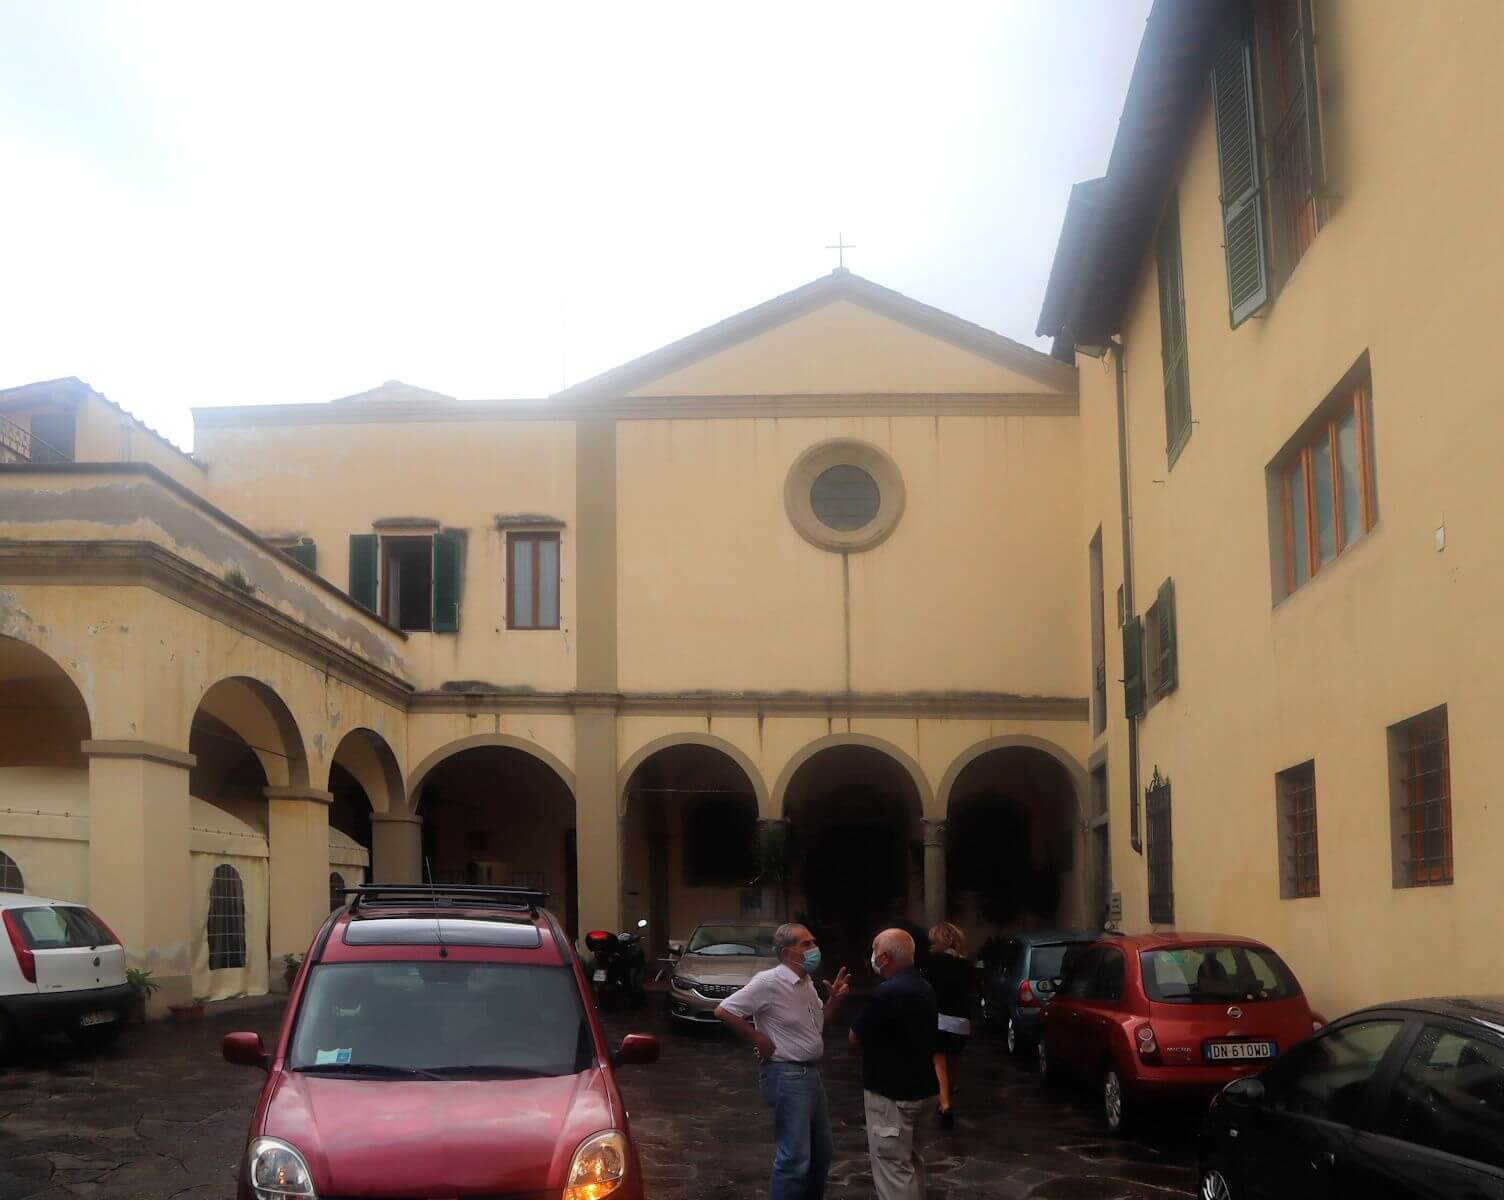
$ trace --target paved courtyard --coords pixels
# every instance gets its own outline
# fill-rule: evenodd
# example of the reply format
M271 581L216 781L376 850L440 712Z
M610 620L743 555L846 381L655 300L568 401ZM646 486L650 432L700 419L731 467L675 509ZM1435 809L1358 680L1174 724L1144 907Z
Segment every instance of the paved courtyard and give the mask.
M236 1159L261 1077L257 1071L225 1065L217 1048L225 1031L254 1028L271 1037L281 1008L265 1004L183 1025L161 1022L129 1029L117 1049L93 1059L51 1042L0 1070L0 1199L94 1197L105 1200L232 1197ZM1109 1140L1083 1104L1044 1098L1032 1073L1008 1063L995 1039L982 1035L968 1052L954 1133L933 1133L931 1200L980 1197L1103 1200L1142 1200L1194 1194L1193 1130L1183 1117L1168 1121L1151 1137L1138 1141ZM643 1152L652 1200L694 1200L716 1196L753 1197L764 1189L771 1152L770 1120L756 1093L754 1063L748 1049L721 1036L669 1034L657 1003L645 1013L610 1015L612 1037L636 1030L663 1036L663 1058L656 1066L622 1069L620 1079ZM833 1200L870 1197L856 1058L833 1033L826 1072L837 1152L828 1196Z

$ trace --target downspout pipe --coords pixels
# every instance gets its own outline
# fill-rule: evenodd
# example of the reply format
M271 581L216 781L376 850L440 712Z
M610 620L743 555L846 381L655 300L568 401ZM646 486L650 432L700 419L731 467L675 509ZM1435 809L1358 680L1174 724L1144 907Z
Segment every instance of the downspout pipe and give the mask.
M1114 364L1120 497L1120 521L1122 536L1122 579L1124 620L1131 619L1135 614L1132 523L1130 493L1126 414L1125 351L1122 339L1112 338L1106 345L1111 349ZM1142 853L1142 834L1139 798L1139 752L1138 717L1128 715L1128 783L1130 799L1130 838L1133 851Z

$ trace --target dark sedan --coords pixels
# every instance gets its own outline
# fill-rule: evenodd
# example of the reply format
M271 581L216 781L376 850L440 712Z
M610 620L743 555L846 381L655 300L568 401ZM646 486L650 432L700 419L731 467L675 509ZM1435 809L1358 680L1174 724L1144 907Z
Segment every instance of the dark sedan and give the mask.
M1082 931L1031 931L1012 934L985 955L981 987L983 1014L988 1024L1004 1031L1010 1054L1021 1055L1037 1042L1040 1012L1075 959L1100 935Z
M1200 1136L1201 1196L1206 1200L1306 1200L1317 1197L1362 1197L1366 1200L1504 1200L1504 997L1407 1001L1364 1009L1326 1027L1256 1076L1233 1082L1215 1098Z

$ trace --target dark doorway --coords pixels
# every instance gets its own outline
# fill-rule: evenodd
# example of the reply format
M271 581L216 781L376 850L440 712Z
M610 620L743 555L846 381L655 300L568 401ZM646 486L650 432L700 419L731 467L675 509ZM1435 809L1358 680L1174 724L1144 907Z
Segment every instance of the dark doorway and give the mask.
M405 631L426 631L431 628L433 551L433 538L429 536L382 537L383 562L382 615L392 624Z

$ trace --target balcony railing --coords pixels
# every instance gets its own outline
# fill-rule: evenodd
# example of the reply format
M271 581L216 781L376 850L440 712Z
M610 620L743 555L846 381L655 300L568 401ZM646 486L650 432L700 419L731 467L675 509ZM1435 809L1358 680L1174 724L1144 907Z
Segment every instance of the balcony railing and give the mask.
M5 418L0 416L0 463L49 463L72 462L72 456L35 437L27 430Z

